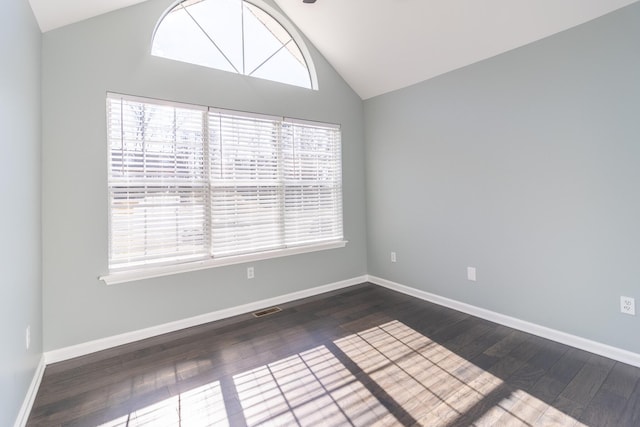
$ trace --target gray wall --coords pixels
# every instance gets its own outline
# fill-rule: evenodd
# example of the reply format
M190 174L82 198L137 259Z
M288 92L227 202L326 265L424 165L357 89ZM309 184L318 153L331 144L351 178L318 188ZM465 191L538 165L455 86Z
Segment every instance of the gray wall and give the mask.
M0 198L2 205L0 212L0 271L3 275L0 287L0 425L8 426L14 423L42 353L41 223L40 205L41 187L40 157L41 153L40 120L40 74L41 34L27 0L3 2L0 18L0 55L2 62L0 70L0 157L2 164L0 171ZM25 329L31 325L31 346L28 352L25 348Z
M365 102L365 118L369 273L419 289L639 353L640 318L619 314L619 295L633 296L640 301L640 6L635 4L586 24L488 60ZM466 266L477 266L478 282L466 281ZM389 252L397 251L397 264L389 263Z
M310 46L318 73L320 91L313 91L153 57L149 54L152 34L157 20L174 0L154 0L45 33L43 37L43 246L45 350L52 350L267 298L355 277L366 273L364 140L363 103L320 55ZM107 152L105 124L105 95L107 91L330 122L342 124L345 237L350 243L344 248L253 263L256 276L254 280L246 280L246 265L224 267L109 286L96 279L107 272Z

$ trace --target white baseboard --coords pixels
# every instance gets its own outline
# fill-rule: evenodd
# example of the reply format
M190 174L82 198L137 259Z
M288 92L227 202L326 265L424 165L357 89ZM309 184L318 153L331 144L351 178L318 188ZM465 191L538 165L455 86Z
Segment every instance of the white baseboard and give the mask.
M283 295L168 323L87 342L80 344L46 352L43 356L44 362L39 367L40 379L45 365L62 361L125 344L171 332L254 311L267 307L285 303L362 283L367 281L402 293L516 329L613 359L621 362L640 367L640 354L632 352L546 327L434 294L371 275L364 275L350 279Z
M634 366L640 367L640 354L632 352L546 327L485 309L403 285L385 279L369 275L368 281L375 284L424 300L459 311L509 327L516 329L596 354Z
M34 402L45 370L45 359L44 354L40 359L39 363L36 369L28 390L15 422L14 427L24 427L27 422Z
M271 306L285 303L362 283L367 281L367 275L350 279L283 295L238 306L212 312L139 330L129 332L46 352L44 355L46 364L54 363L85 355L110 348L167 333L254 311Z

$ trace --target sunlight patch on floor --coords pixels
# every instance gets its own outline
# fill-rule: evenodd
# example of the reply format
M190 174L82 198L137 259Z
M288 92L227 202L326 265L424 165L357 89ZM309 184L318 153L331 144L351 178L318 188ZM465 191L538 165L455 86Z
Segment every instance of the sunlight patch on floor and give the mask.
M236 411L250 427L271 425L330 426L352 425L357 426L412 424L426 426L447 426L463 419L476 427L501 425L582 426L578 421L522 390L513 390L499 378L482 369L397 320L392 321L339 339L333 343L314 348L235 375L231 386L223 390L219 381L212 382L125 415L107 423L101 427L175 427L226 426L230 424L225 400L235 402ZM170 382L170 377L190 378L211 368L210 360L185 364L134 380L134 387L145 389Z
M337 346L379 385L406 411L421 425L445 425L457 418L502 384L501 380L475 366L459 356L398 321L393 321L335 341Z
M535 397L521 390L516 390L507 397L494 406L475 422L473 425L477 427L492 427L498 425L514 425L547 426L577 427L585 425Z
M345 367L324 345L316 348L235 376L234 381L248 426L256 426L264 423L276 425L361 425L370 425L380 419L390 419L391 415L378 401Z
M178 427L196 427L211 426L222 427L229 426L227 419L223 396L219 382L212 382L143 408L104 424L98 427Z

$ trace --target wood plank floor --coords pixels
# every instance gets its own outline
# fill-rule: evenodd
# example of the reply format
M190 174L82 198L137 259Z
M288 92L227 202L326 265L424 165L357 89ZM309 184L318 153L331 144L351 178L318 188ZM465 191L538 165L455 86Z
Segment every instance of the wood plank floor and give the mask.
M640 426L640 369L429 303L370 284L365 284L283 305L282 311L262 318L245 315L172 333L48 366L36 398L27 426L256 426L260 425L361 426L505 426L509 425L562 426Z

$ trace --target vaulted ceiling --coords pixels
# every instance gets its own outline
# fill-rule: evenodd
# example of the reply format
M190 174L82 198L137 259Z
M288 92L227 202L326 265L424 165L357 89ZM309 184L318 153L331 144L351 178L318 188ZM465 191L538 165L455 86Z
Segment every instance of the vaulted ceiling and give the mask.
M311 5L298 0L274 0L299 29L319 50L351 87L364 99L401 88L519 47L583 23L640 0L437 0L318 0ZM47 31L117 9L145 1L138 0L29 0L42 32Z

